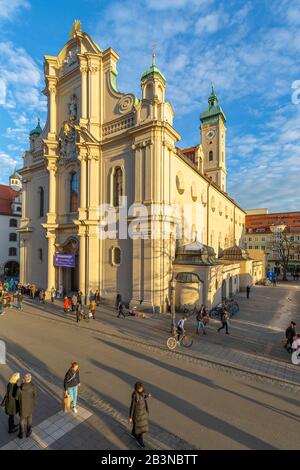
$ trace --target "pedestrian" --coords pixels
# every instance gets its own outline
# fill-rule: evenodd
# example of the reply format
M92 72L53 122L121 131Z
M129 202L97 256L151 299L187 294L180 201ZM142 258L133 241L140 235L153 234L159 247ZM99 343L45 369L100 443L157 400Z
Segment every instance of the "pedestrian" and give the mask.
M119 309L119 307L122 302L122 297L120 293L118 291L116 298L115 306L118 311Z
M64 298L64 302L63 306L64 310L64 313L66 313L70 311L70 301L68 297L66 295Z
M56 290L53 286L51 289L51 295L50 293L51 297L51 302L54 303L56 295Z
M196 318L197 322L197 327L196 334L198 334L200 333L200 329L202 329L203 333L203 335L205 335L207 334L205 328L205 327L207 320L207 315L205 306L202 304L200 309L197 314Z
M81 305L78 303L77 302L76 309L76 322L78 323L81 319Z
M120 317L122 314L123 318L126 318L125 311L125 309L124 304L120 303L118 309L118 313L117 318L121 318Z
M74 293L71 300L72 306L72 312L76 311L76 306L78 302L77 296Z
M95 319L96 307L96 302L97 301L93 300L90 302L89 309L92 315L93 319Z
M223 329L225 328L226 330L226 334L229 334L228 328L229 324L229 315L226 309L224 307L221 317L222 326L219 328L217 329L218 333Z
M8 417L8 433L10 434L16 432L18 429L18 425L15 424L15 417L19 412L19 404L17 398L18 389L19 389L18 383L20 379L20 373L14 373L10 379L7 387L6 394L0 406L4 406L5 412Z
M147 400L152 396L145 393L144 387L141 382L136 382L131 398L131 402L129 414L129 420L133 425L132 430L132 434L141 448L145 447L143 436L149 429L149 409Z
M74 413L78 412L77 408L78 392L78 387L80 386L80 382L79 367L78 363L74 361L71 365L70 369L66 372L64 382L64 388L65 392L67 392L70 397L71 401L71 407Z
M82 291L79 290L77 295L78 301L79 304L82 305L82 294L83 296Z
M43 303L43 291L44 290L40 289L39 294L39 302L42 303Z
M25 425L26 423L26 437L30 437L32 433L32 418L35 407L37 395L37 391L36 387L32 382L32 377L30 373L27 373L24 377L23 382L17 392L17 399L19 403L19 412L20 416L19 431L18 438L22 439L24 435Z
M292 351L292 345L294 338L296 335L296 331L295 326L296 328L296 323L293 321L292 320L289 326L286 330L285 334L286 342L284 346L290 354Z
M16 297L17 297L17 308L18 310L22 310L23 308L23 303L22 305L23 300L23 296L20 290L19 290Z
M250 294L251 286L249 285L248 284L246 289L247 295L247 299L251 298L250 297Z
M100 292L97 288L95 295L96 305L98 306L100 305L101 295L100 297Z

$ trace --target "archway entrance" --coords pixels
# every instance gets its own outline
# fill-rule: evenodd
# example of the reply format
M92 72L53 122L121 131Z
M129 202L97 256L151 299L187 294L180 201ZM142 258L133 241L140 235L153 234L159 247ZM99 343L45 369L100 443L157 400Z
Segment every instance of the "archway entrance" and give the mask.
M72 292L79 291L79 244L77 238L70 238L60 249L60 253L65 254L71 254L75 256L75 268L65 267L61 267L57 269L59 269L58 278L59 278L58 283L58 288L63 290L66 294Z
M15 279L19 277L19 263L15 261L10 261L6 263L4 267L4 276L10 278L15 278Z
M227 296L226 295L226 282L227 281L223 280L222 285L222 301L224 301L225 300Z

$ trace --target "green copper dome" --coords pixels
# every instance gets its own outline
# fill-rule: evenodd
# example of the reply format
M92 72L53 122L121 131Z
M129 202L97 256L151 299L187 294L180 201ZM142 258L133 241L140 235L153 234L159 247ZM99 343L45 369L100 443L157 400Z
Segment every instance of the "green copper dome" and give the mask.
M215 92L213 84L212 83L212 88L211 93L208 98L208 100L209 108L203 112L201 113L200 118L201 122L212 122L218 120L221 116L225 123L226 121L226 116L221 107L218 103L218 98Z
M157 64L153 63L152 64L149 69L148 69L143 73L141 77L141 81L146 80L144 79L150 78L155 75L159 76L165 84L166 83L166 79L165 77L156 65Z
M31 136L36 135L40 135L42 133L42 129L40 125L40 118L38 118L38 123L35 129L32 130L29 135Z

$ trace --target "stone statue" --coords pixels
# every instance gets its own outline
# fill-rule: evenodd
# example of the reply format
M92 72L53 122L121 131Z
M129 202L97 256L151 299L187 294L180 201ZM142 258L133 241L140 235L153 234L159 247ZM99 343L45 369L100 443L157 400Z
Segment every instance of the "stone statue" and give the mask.
M60 163L63 164L71 160L75 160L77 155L76 142L76 136L75 129L67 122L65 122L59 136L60 148Z
M68 107L69 105L69 117L70 121L75 121L77 118L77 96L74 94L73 94L70 101Z

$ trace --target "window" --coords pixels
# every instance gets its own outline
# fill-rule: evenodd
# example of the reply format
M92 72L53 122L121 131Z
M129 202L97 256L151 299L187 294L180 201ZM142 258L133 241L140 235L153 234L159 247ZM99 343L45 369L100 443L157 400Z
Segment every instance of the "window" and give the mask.
M39 195L39 217L43 217L44 215L44 191L43 187L40 187L38 191Z
M10 248L9 249L9 256L15 256L13 257L17 256L17 249L14 247Z
M43 261L43 251L40 247L40 249L38 249L38 256L40 261Z
M249 249L252 249L252 246L249 246Z
M257 246L255 246L255 249L259 249L259 247Z
M21 212L21 208L19 205L16 209L17 212Z
M120 202L119 200L123 195L123 173L121 168L120 167L116 167L114 171L113 178L113 203L114 207L118 207Z
M17 225L17 220L15 219L10 219L9 227L10 226L11 227L15 227L16 229Z
M249 237L249 241L252 241L252 237Z
M77 173L73 173L71 174L70 183L70 212L76 212L78 211L79 201L79 186L78 177Z
M209 161L212 161L213 159L213 151L209 151Z
M121 251L119 247L114 247L112 250L112 264L116 266L119 266L121 263Z
M17 234L15 233L10 233L9 236L9 241L12 242L16 242L17 240Z

